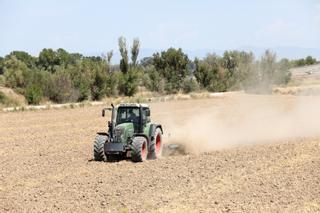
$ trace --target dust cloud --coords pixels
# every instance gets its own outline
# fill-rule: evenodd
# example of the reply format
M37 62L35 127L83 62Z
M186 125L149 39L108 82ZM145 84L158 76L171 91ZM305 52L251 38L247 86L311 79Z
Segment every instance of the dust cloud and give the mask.
M181 115L173 112L170 125L168 125L168 136L166 141L170 144L181 144L190 153L198 153L211 151L241 145L263 143L278 142L307 137L320 137L320 99L316 97L270 96L246 95L239 95L241 96L232 97L225 100L215 101L208 103L203 107L187 110ZM181 117L178 119L174 117Z

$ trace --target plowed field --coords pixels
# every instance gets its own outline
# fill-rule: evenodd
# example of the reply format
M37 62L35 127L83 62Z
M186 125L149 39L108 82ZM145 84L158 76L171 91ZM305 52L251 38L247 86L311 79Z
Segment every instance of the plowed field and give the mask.
M152 120L162 124L164 128L164 139L166 143L180 143L186 146L188 154L164 157L160 159L141 163L126 161L111 163L92 161L92 142L96 132L106 128L106 118L100 117L101 107L89 107L69 109L0 113L0 212L160 212L273 212L313 212L320 211L320 136L320 106L318 97L262 96L237 94L214 98L154 103L150 104Z

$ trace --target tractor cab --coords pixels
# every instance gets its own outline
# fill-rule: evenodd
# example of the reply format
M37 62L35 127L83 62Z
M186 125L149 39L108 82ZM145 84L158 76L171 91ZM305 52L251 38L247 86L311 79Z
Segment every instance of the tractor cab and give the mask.
M134 133L141 133L141 130L146 124L150 122L150 110L148 106L147 105L143 106L138 106L135 104L130 105L126 104L127 105L122 104L117 107L115 118L115 126L117 126L126 123L132 123L134 127Z
M112 113L111 117L111 121L108 122L109 131L111 136L113 136L113 134L117 129L133 129L133 133L140 133L140 134L144 133L144 130L147 124L151 122L150 115L150 110L148 105L144 104L119 104L116 108L113 104L111 108L106 108L102 110L102 115L104 118L105 114L105 110L110 110Z

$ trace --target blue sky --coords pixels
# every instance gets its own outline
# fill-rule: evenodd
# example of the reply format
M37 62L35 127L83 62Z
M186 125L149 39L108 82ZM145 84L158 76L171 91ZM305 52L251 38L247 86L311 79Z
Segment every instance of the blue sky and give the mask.
M119 1L81 0L0 0L0 18L1 22L0 45L0 55L5 55L14 50L24 50L36 56L42 48L64 48L71 52L80 52L86 54L93 54L112 49L117 52L117 40L119 36L125 36L129 43L135 36L140 39L142 49L160 50L172 47L180 47L186 50L223 50L250 47L272 48L281 46L290 47L315 48L320 50L320 0L248 0L236 1L226 0L222 1L206 0L125 0Z

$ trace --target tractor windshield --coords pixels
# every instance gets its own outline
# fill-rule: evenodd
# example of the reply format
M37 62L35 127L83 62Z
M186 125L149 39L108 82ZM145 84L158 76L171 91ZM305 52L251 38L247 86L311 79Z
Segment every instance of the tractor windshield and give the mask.
M119 107L117 113L117 118L116 122L117 124L126 123L133 123L138 124L139 122L140 117L139 116L139 108L137 107Z

